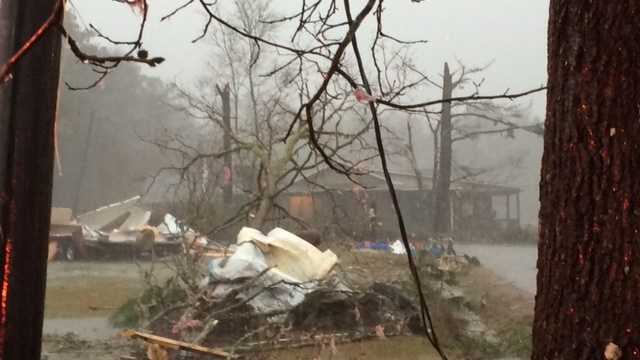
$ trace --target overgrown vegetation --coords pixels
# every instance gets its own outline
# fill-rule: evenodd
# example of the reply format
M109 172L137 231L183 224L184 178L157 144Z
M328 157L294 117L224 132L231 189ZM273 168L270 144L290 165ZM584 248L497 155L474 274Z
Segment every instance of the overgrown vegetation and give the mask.
M202 278L203 270L196 257L183 253L162 262L162 265L171 268L168 277L164 272L160 275L157 271L158 267L152 266L147 269L140 268L141 275L145 288L138 297L130 299L119 307L110 317L110 322L117 327L146 327L160 315L168 310L175 308L177 304L184 304L187 300L198 288L198 279Z

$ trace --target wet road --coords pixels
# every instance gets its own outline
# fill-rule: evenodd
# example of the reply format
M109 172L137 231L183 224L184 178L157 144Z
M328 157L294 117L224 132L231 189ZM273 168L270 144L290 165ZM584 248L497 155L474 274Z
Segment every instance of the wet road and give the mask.
M116 335L118 331L118 329L113 328L106 317L92 317L88 318L46 318L44 322L43 331L44 334L53 335L64 335L70 332L77 334L83 339L88 340L101 340L108 339Z
M107 318L112 311L131 297L137 295L143 287L141 279L141 271L150 269L150 263L112 262L53 262L48 265L47 288L44 327L44 333L62 335L72 331L85 339L93 340L109 338L118 332L110 324ZM161 274L166 271L162 265L156 264L154 268Z
M537 246L531 246L488 245L466 245L456 244L456 251L460 253L465 253L477 257L480 261L482 265L494 271L497 275L510 282L515 286L534 295L536 291L536 276Z

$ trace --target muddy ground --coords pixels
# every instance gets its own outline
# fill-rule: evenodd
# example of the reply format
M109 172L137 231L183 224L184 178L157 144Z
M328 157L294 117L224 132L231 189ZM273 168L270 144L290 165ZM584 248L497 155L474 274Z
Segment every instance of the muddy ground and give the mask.
M131 342L117 336L119 330L112 327L107 319L117 307L138 294L145 288L140 273L152 266L148 263L138 264L127 262L58 262L50 264L47 290L44 350L49 360L68 359L117 359L139 347L139 343ZM459 285L464 288L468 304L497 335L508 340L509 351L522 353L526 351L533 308L533 291L526 289L528 280L499 278L489 267L479 267L458 278ZM270 354L264 358L281 359L311 359L320 358L343 359L439 359L423 338L409 336L361 343L338 345L338 352L332 355L330 349L312 348ZM372 280L400 285L408 279L405 257L368 251L356 252L345 249L337 252L340 259L340 270L346 272L353 283L364 285ZM480 359L485 352L462 352L457 349L447 349L451 359ZM456 333L447 328L447 319L436 320L437 330L445 337L454 337ZM158 277L166 276L169 269L156 263L154 269ZM484 343L467 344L470 348L488 346ZM493 248L488 254L501 253ZM437 303L432 311L438 311Z

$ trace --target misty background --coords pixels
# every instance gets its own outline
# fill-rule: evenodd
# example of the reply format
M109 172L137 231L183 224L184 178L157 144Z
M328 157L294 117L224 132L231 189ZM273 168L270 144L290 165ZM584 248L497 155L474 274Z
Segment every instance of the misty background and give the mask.
M58 131L60 163L54 176L54 205L74 208L80 212L137 195L145 191L149 176L167 163L167 156L143 140L157 137L168 131L177 131L190 125L183 115L169 107L172 83L190 89L209 71L211 48L206 41L192 42L202 31L205 20L196 9L185 11L162 23L159 19L177 6L174 1L150 0L150 11L143 44L152 56L162 56L167 60L155 69L128 63L121 65L93 90L72 91L63 86ZM459 61L470 67L492 64L477 77L484 78L482 94L518 92L538 87L546 82L546 27L548 12L548 1L492 0L480 2L471 0L418 2L395 2L386 9L385 32L407 40L427 39L429 43L414 47L411 54L420 70L438 80L445 60L455 69ZM475 168L497 166L513 155L519 158L517 169L506 169L495 175L494 180L503 184L521 187L522 224L537 224L539 170L543 138L523 131L518 131L513 138L490 134L454 146L454 156L461 164ZM91 23L113 39L131 40L135 35L139 18L134 12L118 3L74 0L68 3L71 15L67 20L76 24L74 31L77 40L91 44L95 50L107 45L87 29ZM97 77L65 50L62 80L74 86L88 85ZM431 134L422 120L415 119L415 140L421 168L429 168L433 156ZM532 121L543 121L546 95L540 93L518 100L527 109L526 116ZM300 5L295 2L275 1L271 3L276 12L291 13ZM462 89L453 96L469 95L474 89ZM436 100L438 90L424 96ZM291 32L286 28L281 28L284 38Z

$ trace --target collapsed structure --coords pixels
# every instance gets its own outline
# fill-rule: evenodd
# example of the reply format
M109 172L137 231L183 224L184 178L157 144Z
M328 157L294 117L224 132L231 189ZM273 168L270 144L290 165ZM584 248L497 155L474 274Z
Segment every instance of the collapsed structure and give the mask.
M70 209L60 208L52 208L52 215L50 237L50 260L56 257L68 260L74 260L76 256L104 256L143 251L153 251L159 254L175 252L183 246L184 242L205 245L207 241L204 237L199 236L194 230L179 221L170 213L155 212L140 204L140 195L132 198L105 206L79 215L74 220Z

